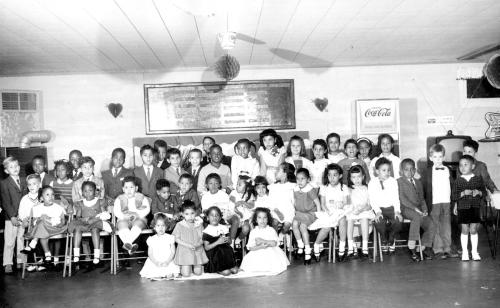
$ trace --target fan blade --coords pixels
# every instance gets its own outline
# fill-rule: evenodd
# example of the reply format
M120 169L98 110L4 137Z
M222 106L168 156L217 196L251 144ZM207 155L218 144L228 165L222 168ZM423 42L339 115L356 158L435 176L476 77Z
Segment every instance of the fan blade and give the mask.
M460 57L456 59L458 60L469 60L477 58L481 56L495 51L500 50L500 44L496 43L498 44L493 44L487 45L475 50Z
M333 65L331 62L317 57L302 53L287 49L281 48L270 48L270 51L277 56L290 62L298 63L302 67L312 67L310 66L319 67L329 67Z
M266 44L264 43L266 42L257 39L255 38L242 33L236 33L236 38L239 40L245 41L246 42L255 44L260 45Z

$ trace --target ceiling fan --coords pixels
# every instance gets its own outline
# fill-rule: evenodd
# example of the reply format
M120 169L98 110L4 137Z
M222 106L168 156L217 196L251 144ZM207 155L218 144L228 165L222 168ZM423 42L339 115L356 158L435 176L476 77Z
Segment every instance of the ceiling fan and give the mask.
M491 44L483 46L482 47L468 53L457 58L457 60L461 61L472 60L483 56L497 51L500 51L500 43L494 43L496 44Z

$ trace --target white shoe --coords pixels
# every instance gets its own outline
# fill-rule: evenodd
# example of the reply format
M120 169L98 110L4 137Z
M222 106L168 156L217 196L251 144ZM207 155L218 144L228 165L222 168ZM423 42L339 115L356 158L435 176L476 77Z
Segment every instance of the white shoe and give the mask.
M464 251L462 254L462 256L461 260L464 261L469 261L469 256L468 252Z
M472 259L475 261L480 261L481 259L481 258L478 252L472 252Z

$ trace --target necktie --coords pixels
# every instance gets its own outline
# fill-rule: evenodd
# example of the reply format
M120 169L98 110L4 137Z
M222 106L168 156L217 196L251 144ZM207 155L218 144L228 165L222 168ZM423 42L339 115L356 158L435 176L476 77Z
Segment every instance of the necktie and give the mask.
M113 168L113 177L116 177L117 173L117 169L115 168Z
M150 167L147 167L147 171L146 175L149 182L151 179L151 171Z
M415 190L416 188L416 186L413 177L412 179L411 177L410 182L412 185Z
M16 180L17 185L20 187L20 181L18 177Z
M386 189L385 188L383 183L384 182L380 180L380 182L382 190Z
M197 169L193 169L192 174L194 178L196 175Z

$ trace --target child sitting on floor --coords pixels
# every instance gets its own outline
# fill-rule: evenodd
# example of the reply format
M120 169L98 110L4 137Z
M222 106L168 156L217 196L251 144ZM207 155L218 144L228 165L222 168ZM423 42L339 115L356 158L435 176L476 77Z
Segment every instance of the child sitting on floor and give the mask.
M139 236L147 224L146 217L150 212L150 200L138 191L137 179L133 176L126 176L123 181L123 193L115 201L113 209L117 220L116 224L117 228L117 234L123 243L123 247L130 254L134 253L138 247L134 242Z
M179 274L179 267L173 262L175 254L175 236L166 233L166 221L167 217L162 213L159 213L154 217L153 222L154 230L156 234L148 238L146 242L148 246L148 257L140 273L141 277L152 279L172 279Z
M183 219L181 222L177 223L172 233L175 237L175 240L178 245L175 256L175 264L179 265L181 269L181 273L183 277L189 277L193 273L196 275L200 275L204 272L202 266L208 262L208 259L203 248L202 231L203 227L201 223L195 222L196 212L196 208L193 202L189 200L185 200L182 206Z
M265 208L256 208L252 221L254 228L250 233L249 239L247 247L250 251L243 259L240 267L244 272L251 273L274 275L278 274L286 270L289 262L284 252L278 246L278 236L272 225L272 217L269 209Z

